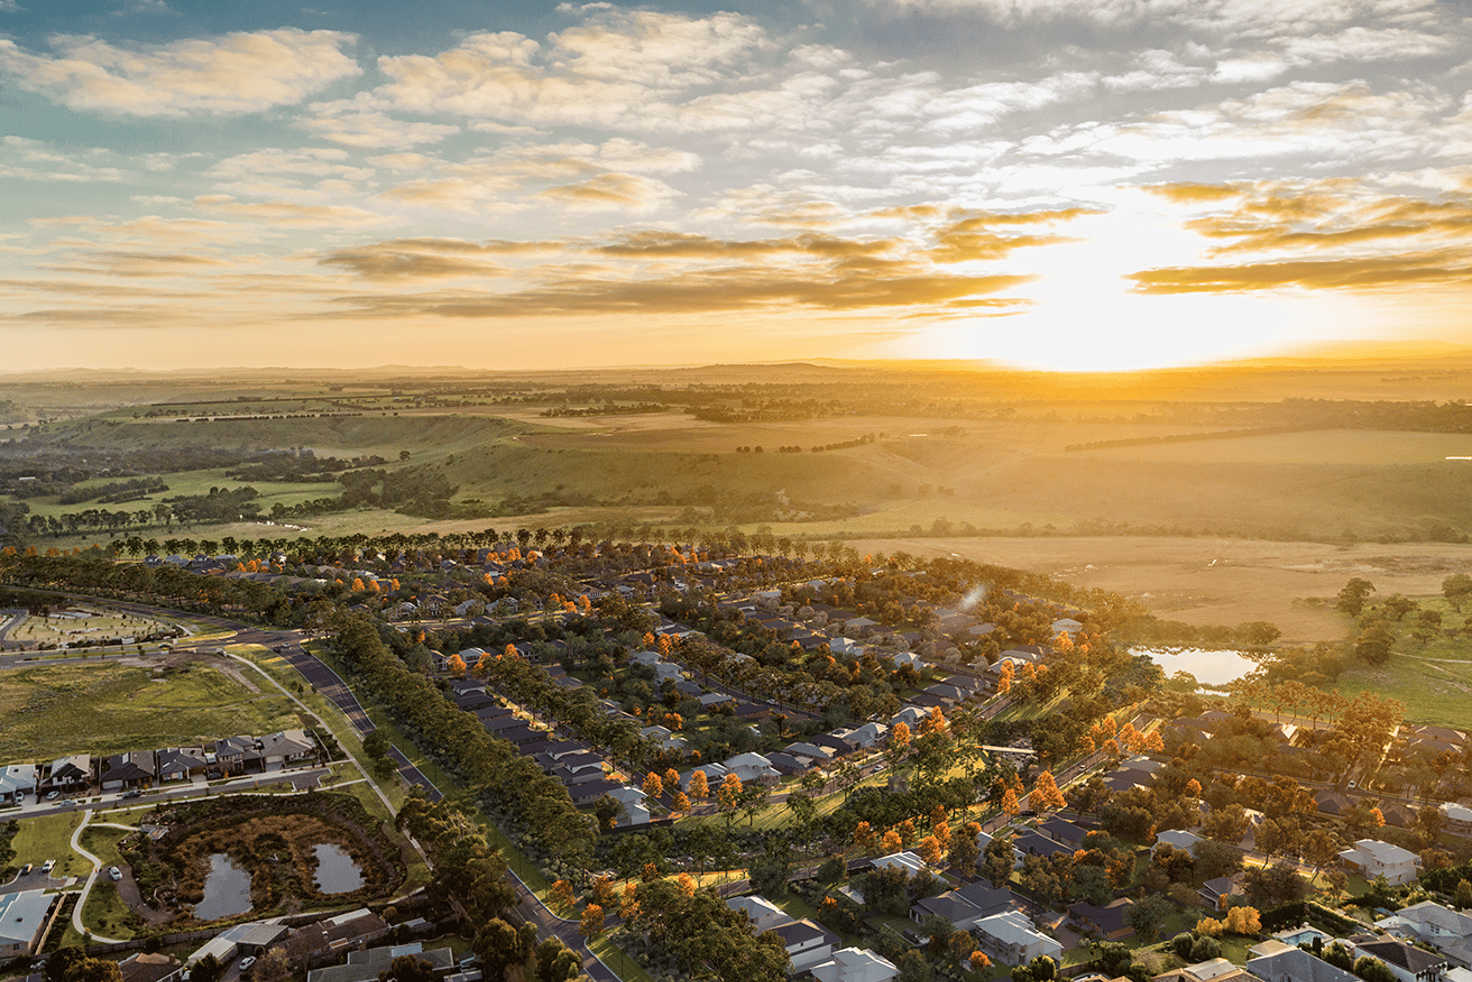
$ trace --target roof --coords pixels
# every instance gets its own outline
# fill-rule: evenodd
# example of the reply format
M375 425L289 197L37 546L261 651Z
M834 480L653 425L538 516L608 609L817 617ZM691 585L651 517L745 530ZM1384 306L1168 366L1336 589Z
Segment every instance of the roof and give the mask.
M390 968L394 957L401 955L411 955L439 969L448 969L456 963L452 949L445 948L423 951L418 943L393 947L382 947L359 951L349 952L347 964L308 972L308 982L377 982L380 973Z
M1393 967L1399 967L1417 975L1435 966L1447 964L1445 958L1419 949L1400 941L1391 939L1383 940L1370 939L1354 942L1360 953L1373 955Z
M0 943L30 945L35 938L54 899L54 895L47 895L44 890L30 890L0 895Z

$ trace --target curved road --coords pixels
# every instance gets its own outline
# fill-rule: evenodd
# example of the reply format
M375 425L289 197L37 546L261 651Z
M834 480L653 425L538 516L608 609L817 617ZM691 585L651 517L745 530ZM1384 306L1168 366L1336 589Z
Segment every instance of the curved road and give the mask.
M232 637L201 642L191 639L175 645L174 651L222 648L226 643L262 645L282 656L314 689L334 704L361 737L376 728L346 682L322 661L302 647L303 631L266 629L213 616L174 611L130 602L106 601L110 605L144 614L193 620L234 632ZM557 937L568 947L582 956L584 973L597 982L620 982L619 976L586 947L578 921L565 919L552 912L508 866L508 872L521 899L519 906L526 908L541 931ZM422 786L432 801L444 798L440 790L395 747L388 750L405 782ZM101 860L80 848L80 833L87 823L86 816L73 836L72 847L94 865L73 915L73 924L79 932L85 933L80 920L83 903L101 869ZM306 711L298 699L247 658L229 656L253 668ZM12 656L0 660L4 667L13 667L23 660ZM106 943L112 940L93 935L95 940ZM612 916L607 923L611 926L619 921ZM377 785L369 779L369 784L377 790ZM349 753L349 759L362 768Z
M82 820L72 834L70 846L76 853L91 862L92 868L73 911L72 922L74 929L85 937L89 933L82 920L82 913L87 899L101 871L101 859L88 851L81 844L81 834L89 823L91 811L83 811ZM122 939L114 939L92 934L93 941L105 944L116 943Z

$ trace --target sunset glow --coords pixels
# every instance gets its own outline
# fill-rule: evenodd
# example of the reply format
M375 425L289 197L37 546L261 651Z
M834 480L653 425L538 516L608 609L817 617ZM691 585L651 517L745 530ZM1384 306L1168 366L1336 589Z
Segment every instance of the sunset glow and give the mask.
M745 15L699 4L638 9L611 5L350 5L328 11L268 2L229 10L196 0L0 1L0 85L4 85L0 311L9 368L419 364L506 368L850 358L983 358L1039 367L1124 369L1250 356L1326 339L1471 341L1472 105L1467 4L1450 0L1267 4L1249 0L890 0Z

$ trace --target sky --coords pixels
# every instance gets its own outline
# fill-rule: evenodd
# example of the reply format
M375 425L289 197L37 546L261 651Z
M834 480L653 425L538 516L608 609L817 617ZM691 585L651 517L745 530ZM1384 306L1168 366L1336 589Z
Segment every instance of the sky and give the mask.
M497 369L897 358L987 359L1054 369L1129 369L1247 356L1323 340L1472 339L1472 0L814 0L645 6L432 0L225 4L200 0L0 0L0 368L453 365Z

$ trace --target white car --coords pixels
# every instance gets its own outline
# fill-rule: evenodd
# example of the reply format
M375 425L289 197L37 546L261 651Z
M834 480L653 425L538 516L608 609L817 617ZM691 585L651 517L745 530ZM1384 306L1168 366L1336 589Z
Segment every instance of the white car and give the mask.
M57 790L51 790L46 796L46 800L51 801L56 800L60 796L60 792Z
M253 966L256 961L256 956L248 956L241 959L239 963L239 970L242 974L248 971Z
M122 878L121 870L116 866L110 867L108 872L110 877L113 881L120 881Z

